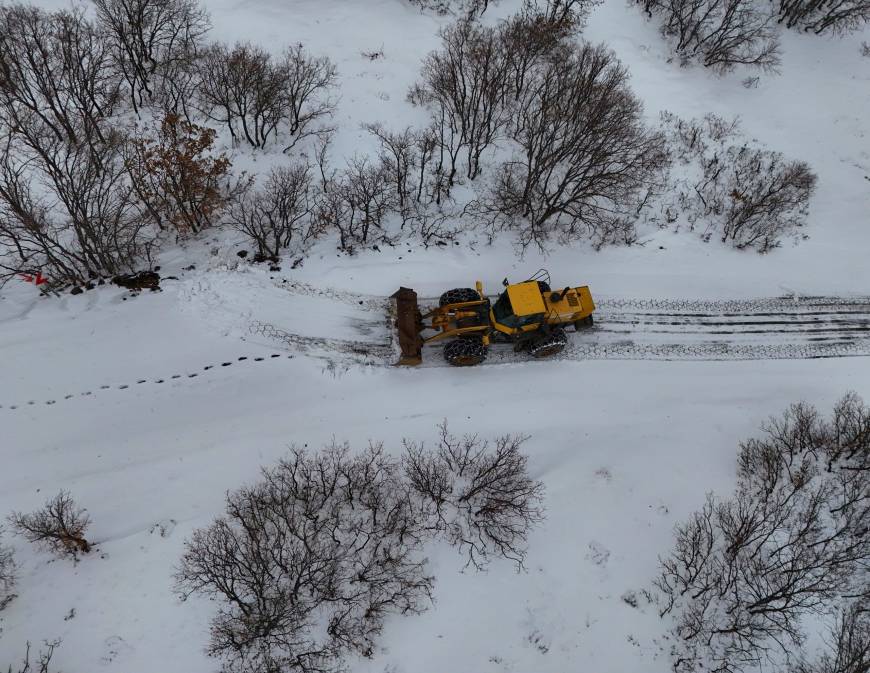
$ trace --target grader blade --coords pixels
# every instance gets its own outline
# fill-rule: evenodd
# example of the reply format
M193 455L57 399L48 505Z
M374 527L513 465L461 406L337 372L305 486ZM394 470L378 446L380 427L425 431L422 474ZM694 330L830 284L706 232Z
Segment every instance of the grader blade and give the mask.
M394 308L395 322L401 354L398 365L419 365L422 361L422 352L423 340L421 333L423 328L422 317L417 301L417 295L415 291L408 288L402 287L390 297Z

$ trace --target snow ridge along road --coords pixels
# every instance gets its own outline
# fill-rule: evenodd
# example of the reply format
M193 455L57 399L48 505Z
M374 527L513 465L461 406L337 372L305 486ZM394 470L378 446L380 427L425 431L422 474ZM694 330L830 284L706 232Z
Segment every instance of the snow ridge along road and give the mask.
M870 355L870 297L804 297L797 296L739 300L637 299L607 297L598 299L595 328L578 333L569 332L569 344L557 358L570 360L605 359L715 360L804 359ZM378 330L379 320L366 321L364 329L351 323L348 335L356 326L359 339L336 336L311 337L299 335L273 324L257 321L250 326L251 332L282 343L289 348L345 362L374 365L391 365L398 359L391 324L388 298L317 288L304 284L284 282L278 286L291 293L317 297L385 315ZM510 345L493 344L485 364L500 364L533 360L530 355L514 353ZM446 366L437 343L424 348L424 366ZM437 303L437 298L420 299L421 309Z

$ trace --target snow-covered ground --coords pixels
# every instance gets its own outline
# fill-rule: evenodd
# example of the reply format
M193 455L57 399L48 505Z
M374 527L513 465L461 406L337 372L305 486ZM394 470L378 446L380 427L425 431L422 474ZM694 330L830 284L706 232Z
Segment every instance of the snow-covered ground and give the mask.
M181 604L171 592L172 575L186 536L221 513L225 491L256 478L260 466L274 462L293 444L317 447L335 438L363 447L372 438L399 452L402 437L431 441L445 417L454 433L526 433L532 472L546 484L547 521L532 534L526 573L503 561L475 574L451 549L433 549L436 604L422 616L390 619L373 660L350 662L353 672L540 671L657 672L668 669L664 624L642 598L635 609L621 597L649 586L674 525L700 504L706 491L732 489L737 442L754 434L762 420L801 398L827 409L849 388L870 398L870 358L709 361L579 360L505 364L493 367L396 369L361 358L333 357L327 347L297 348L250 328L257 321L312 339L356 339L384 328L362 294L377 302L403 284L428 297L479 278L494 292L505 275L517 281L546 265L556 285L585 283L605 298L739 299L797 294L857 297L870 295L870 61L859 54L860 34L841 39L785 34L782 74L762 77L758 88L742 87L743 72L723 79L667 62L667 49L636 7L610 0L593 12L585 36L611 45L632 70L632 83L652 120L665 108L687 118L708 113L741 117L743 129L772 148L809 162L820 178L805 242L761 256L703 243L689 233L647 232L643 246L594 252L581 246L517 258L509 243L452 246L446 250L399 248L346 257L324 241L297 270L269 273L237 259L238 240L222 235L165 254L163 292L133 296L113 286L59 299L39 299L32 285L8 286L0 295L0 513L32 510L63 487L91 514L96 551L78 563L54 560L6 532L21 567L16 600L1 614L0 668L22 654L25 640L64 639L54 661L64 673L207 673L219 665L202 654L214 605L197 599ZM401 0L216 0L207 3L217 39L254 41L278 49L297 40L337 61L341 77L338 154L373 149L359 123L377 121L403 126L420 119L404 98L425 52L436 46L440 18L421 14ZM238 157L253 169L281 157ZM493 20L520 4L504 0L491 14ZM371 62L359 54L383 46L385 58Z

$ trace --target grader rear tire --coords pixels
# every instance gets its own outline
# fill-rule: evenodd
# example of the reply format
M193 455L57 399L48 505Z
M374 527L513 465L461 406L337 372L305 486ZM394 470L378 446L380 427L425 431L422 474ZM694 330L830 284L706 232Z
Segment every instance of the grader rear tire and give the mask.
M447 305L481 300L481 297L477 290L472 288L454 288L442 294L439 300L439 306L443 307Z
M453 366L473 366L481 363L486 359L487 353L487 348L480 338L465 337L456 339L447 343L444 348L444 356L446 361Z

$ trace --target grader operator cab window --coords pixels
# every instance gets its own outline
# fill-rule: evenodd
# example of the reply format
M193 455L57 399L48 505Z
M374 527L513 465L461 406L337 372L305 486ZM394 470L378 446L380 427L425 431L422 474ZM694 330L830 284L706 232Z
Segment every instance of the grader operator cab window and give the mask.
M503 292L492 308L494 316L498 323L510 328L515 329L540 322L543 317L543 313L539 313L523 316L517 316L514 312L507 292Z

